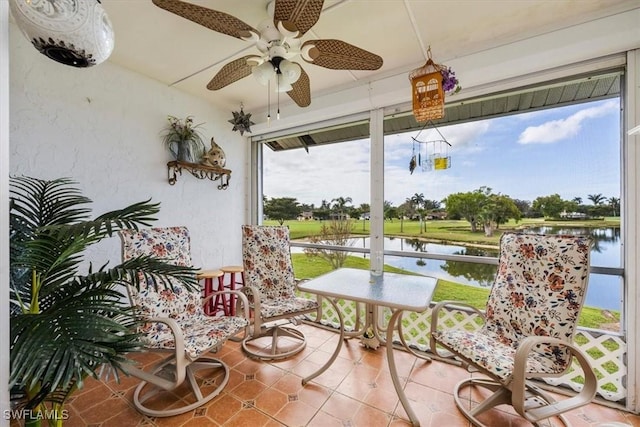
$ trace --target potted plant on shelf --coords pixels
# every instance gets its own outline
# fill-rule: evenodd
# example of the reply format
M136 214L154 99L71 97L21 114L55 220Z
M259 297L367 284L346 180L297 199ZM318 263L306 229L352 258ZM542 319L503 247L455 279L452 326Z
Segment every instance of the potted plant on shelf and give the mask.
M163 136L163 143L169 150L177 161L192 163L199 163L205 151L205 146L202 135L199 128L203 123L194 124L192 116L188 116L183 120L173 116L168 116L168 125L165 130Z
M159 205L145 201L89 219L88 198L82 196L72 180L63 178L47 181L29 177L17 177L10 180L10 387L13 413L24 419L26 426L53 425L60 426L66 417L63 405L69 395L82 386L87 376L97 377L96 369L103 368L117 376L121 366L129 362L125 354L143 347L132 327L138 320L121 289L124 282L139 283L138 273L157 278L159 283L166 283L168 278L174 278L190 287L197 286L193 268L175 266L155 257L139 257L110 267L106 264L95 269L91 264L85 265L83 256L86 249L122 229L148 226L159 209Z

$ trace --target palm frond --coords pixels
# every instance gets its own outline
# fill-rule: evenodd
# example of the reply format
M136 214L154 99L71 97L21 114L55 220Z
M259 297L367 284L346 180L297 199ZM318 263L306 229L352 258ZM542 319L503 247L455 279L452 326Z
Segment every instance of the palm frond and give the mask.
M68 178L60 178L49 181L30 177L10 177L10 188L11 208L24 220L27 227L33 230L45 226L59 224L69 224L85 220L91 210L80 206L91 202L91 200L83 196L78 188L74 186L76 182Z
M138 335L131 329L136 320L129 309L101 297L95 297L102 294L89 292L78 298L69 298L53 306L48 310L36 315L30 314L16 316L11 319L11 368L10 385L20 385L30 388L37 384L51 383L51 390L66 387L74 381L80 380L88 374L94 376L95 368L103 363L118 367L123 362L115 355L139 349Z
M85 221L69 225L51 226L44 228L57 238L62 239L72 238L77 239L83 239L89 241L110 237L117 231L125 229L137 229L141 225L148 226L156 219L152 216L159 212L159 203L151 203L149 199L146 201L135 203L122 209L112 211L104 214L90 221Z
M166 260L152 256L141 256L125 261L117 268L122 270L123 274L123 282L131 285L139 290L141 281L152 284L157 288L159 284L166 288L172 288L172 279L179 281L182 284L190 291L199 290L199 285L196 276L197 269L193 267L178 266Z

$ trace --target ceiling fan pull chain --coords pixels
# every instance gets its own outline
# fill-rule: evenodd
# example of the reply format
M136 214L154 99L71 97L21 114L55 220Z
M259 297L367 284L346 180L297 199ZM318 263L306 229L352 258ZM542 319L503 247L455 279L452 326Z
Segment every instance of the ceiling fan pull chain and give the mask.
M270 113L270 92L271 94L270 87L270 79L267 83L268 93L268 105L267 124L268 128L270 125L271 116Z
M277 95L277 120L280 120L280 113L279 98L279 94L280 92L278 90ZM277 86L280 87L280 81L279 83L280 77L279 73L277 73L276 76L277 82Z

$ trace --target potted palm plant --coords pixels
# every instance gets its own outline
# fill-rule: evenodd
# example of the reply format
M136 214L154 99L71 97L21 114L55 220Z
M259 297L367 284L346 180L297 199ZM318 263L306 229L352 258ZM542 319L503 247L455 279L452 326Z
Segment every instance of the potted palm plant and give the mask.
M192 116L188 116L183 120L173 116L168 116L168 125L165 129L162 139L163 143L169 150L177 161L192 163L199 163L205 151L205 146L200 129L202 123L194 124Z
M96 369L106 367L117 376L127 362L126 353L142 349L141 344L132 327L138 321L121 290L124 282L138 283L139 272L145 277L152 275L163 283L173 277L188 286L197 285L193 269L173 265L155 257L141 257L111 266L106 264L97 268L84 264L85 249L122 229L148 226L159 209L159 205L145 201L89 219L89 199L83 196L71 179L62 178L49 181L27 177L17 177L10 180L10 385L13 409L25 419L25 424L37 426L47 419L50 425L61 425L65 416L64 401L74 390L81 387L87 376L97 377Z

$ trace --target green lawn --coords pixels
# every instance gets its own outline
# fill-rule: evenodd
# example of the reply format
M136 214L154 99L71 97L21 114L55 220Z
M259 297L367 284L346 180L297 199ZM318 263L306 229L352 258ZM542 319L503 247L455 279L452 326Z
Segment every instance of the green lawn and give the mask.
M514 221L501 225L492 237L486 237L482 231L472 233L468 222L464 220L435 220L426 222L426 231L421 233L419 221L386 220L384 224L384 235L389 236L420 238L444 242L453 242L477 244L486 244L498 247L500 235L505 231L518 229L529 226L559 226L590 227L594 228L603 227L620 226L620 221L618 217L589 221L546 221L542 218L527 218L518 223ZM321 221L301 221L291 220L283 223L289 227L291 239L299 239L318 234L322 223ZM354 220L353 234L360 235L368 235L370 230L370 221ZM278 225L278 221L265 221L264 225Z

